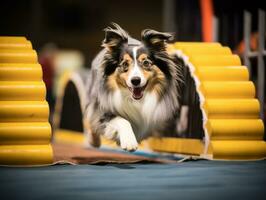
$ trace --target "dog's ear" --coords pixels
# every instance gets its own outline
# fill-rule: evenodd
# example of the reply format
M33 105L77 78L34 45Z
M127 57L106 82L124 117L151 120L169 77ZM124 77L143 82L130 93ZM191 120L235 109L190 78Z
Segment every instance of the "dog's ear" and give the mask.
M141 38L144 44L149 48L151 48L159 51L161 50L165 50L166 46L166 44L172 40L173 39L173 35L169 33L159 32L154 30L148 29L144 29L141 34Z
M117 24L116 23L112 23L110 24L114 27L108 27L104 29L105 33L105 38L102 43L102 46L108 49L108 50L112 50L118 48L123 44L128 42L128 33L124 30Z

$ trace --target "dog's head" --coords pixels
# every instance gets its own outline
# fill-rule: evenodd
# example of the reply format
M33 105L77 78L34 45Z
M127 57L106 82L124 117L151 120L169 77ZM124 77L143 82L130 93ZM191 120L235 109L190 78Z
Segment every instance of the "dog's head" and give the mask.
M176 73L176 67L171 57L166 51L167 43L172 37L172 35L168 33L164 33L149 29L143 30L141 34L141 42L131 38L126 31L124 31L119 25L112 23L113 27L108 27L104 29L105 33L105 38L102 45L106 50L103 64L106 83L109 90L116 90L118 89L128 91L132 98L136 100L140 100L144 96L146 92L152 92L158 95L158 97L162 96L172 79L175 79Z

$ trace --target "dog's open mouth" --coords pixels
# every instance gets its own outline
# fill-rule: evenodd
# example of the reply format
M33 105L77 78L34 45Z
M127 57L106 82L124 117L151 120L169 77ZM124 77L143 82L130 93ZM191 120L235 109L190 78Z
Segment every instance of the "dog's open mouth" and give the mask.
M143 96L144 90L146 86L142 86L144 87L137 87L129 88L129 89L132 93L132 97L136 100L138 100L142 98Z

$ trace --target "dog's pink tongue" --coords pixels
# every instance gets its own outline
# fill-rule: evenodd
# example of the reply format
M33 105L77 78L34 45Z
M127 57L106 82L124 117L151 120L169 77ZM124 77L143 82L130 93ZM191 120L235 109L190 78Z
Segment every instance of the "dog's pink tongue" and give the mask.
M142 88L133 88L133 97L134 99L138 99L142 98L143 94Z

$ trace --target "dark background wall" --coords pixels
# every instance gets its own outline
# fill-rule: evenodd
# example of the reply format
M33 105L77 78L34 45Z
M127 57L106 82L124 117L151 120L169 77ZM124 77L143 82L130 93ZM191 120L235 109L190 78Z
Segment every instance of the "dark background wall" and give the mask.
M1 2L0 11L0 35L21 35L25 36L32 41L34 48L38 50L45 44L49 42L53 42L60 48L68 48L81 50L85 56L87 65L100 48L100 45L104 35L102 31L110 22L116 22L126 29L133 37L139 38L141 30L148 28L153 28L159 30L163 30L164 0L136 0L132 1L120 0L20 0L5 0ZM254 15L253 29L255 30L257 23L256 14L258 8L264 8L263 1L255 0L246 2L223 0L213 0L215 14L219 20L219 40L223 45L227 45L234 49L243 38L243 9L251 10ZM201 20L200 5L198 0L175 0L175 15L174 19L176 36L176 40L187 41L201 41Z
M134 37L139 38L141 30L148 28L152 28L161 30L162 24L162 0L138 0L134 1L116 0L110 0L106 1L102 0L93 1L79 0L59 0L55 1L45 0L7 0L1 3L0 20L0 35L24 35L33 42L34 48L38 50L47 42L53 42L60 48L68 48L81 50L85 55L87 64L100 48L101 41L103 40L104 34L102 30L112 22L118 23Z

